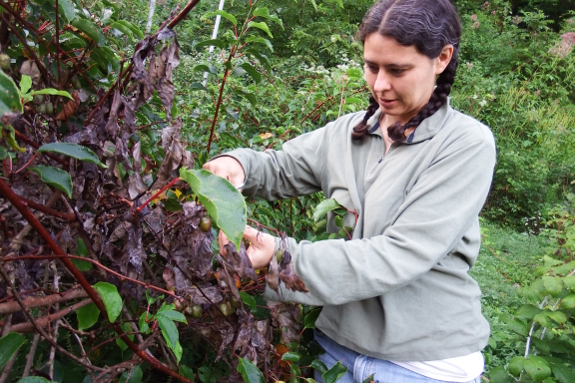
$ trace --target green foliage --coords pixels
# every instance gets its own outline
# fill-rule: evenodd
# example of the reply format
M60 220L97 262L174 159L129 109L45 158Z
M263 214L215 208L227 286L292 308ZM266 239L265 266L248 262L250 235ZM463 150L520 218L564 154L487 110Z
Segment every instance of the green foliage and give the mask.
M0 339L0 369L2 369L7 362L11 359L16 351L26 342L25 338L21 335L17 333L9 333L1 338Z
M93 286L100 296L103 302L107 312L108 318L110 322L114 322L117 319L121 312L123 304L122 299L117 290L116 286L109 283L100 281Z

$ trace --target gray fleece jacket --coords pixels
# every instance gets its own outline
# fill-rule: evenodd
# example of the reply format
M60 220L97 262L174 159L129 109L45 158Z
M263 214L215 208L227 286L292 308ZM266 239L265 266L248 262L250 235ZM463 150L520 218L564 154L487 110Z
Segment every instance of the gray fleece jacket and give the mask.
M488 193L495 163L495 143L490 129L470 117L455 111L447 104L418 127L405 143L395 143L384 156L384 142L377 124L379 112L370 119L370 135L364 142L351 141L352 128L363 119L364 111L344 116L322 128L296 138L284 144L282 151L257 152L247 149L238 149L226 154L235 158L242 164L246 174L244 194L272 200L322 191L359 215L351 240L328 240L316 242L288 240L295 271L306 284L310 293L296 293L282 289L284 300L324 307L315 325L333 340L362 354L383 359L401 361L427 361L467 355L482 349L489 338L489 325L481 313L479 286L468 274L478 255L480 245L479 214ZM350 213L345 224L354 227L354 217ZM281 299L268 289L267 298Z

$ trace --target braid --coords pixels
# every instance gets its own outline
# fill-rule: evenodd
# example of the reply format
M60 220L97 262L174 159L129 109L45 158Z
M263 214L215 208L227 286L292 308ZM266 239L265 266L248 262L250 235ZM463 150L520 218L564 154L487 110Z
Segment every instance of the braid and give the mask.
M409 120L403 127L399 121L388 127L388 135L392 140L400 142L405 140L405 130L411 128L417 128L424 119L430 117L446 103L451 90L452 85L454 81L457 67L458 66L457 51L457 47L454 47L454 50L452 58L445 70L439 75L436 82L436 86L427 104L420 110L418 114Z
M367 109L363 119L360 123L353 128L352 139L356 140L360 140L366 137L368 133L369 126L367 124L368 120L373 116L378 109L379 105L376 99L372 96L370 96L370 103Z

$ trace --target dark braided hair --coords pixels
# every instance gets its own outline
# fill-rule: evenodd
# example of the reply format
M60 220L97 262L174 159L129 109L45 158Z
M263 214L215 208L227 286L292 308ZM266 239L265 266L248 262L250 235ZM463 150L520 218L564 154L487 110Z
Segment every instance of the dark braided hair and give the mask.
M458 61L459 40L461 36L461 26L455 9L449 0L380 0L366 13L358 32L358 37L363 44L367 36L373 33L392 38L399 44L405 46L414 46L418 52L432 59L438 58L444 47L449 44L453 45L453 52L451 60L446 68L438 77L436 81L436 86L427 104L412 118L403 126L399 121L388 127L388 136L395 141L405 141L405 130L411 128L417 128L424 119L430 117L445 104L455 77ZM365 137L368 133L367 121L372 117L379 107L376 99L372 96L366 113L363 120L353 129L352 138L359 139Z

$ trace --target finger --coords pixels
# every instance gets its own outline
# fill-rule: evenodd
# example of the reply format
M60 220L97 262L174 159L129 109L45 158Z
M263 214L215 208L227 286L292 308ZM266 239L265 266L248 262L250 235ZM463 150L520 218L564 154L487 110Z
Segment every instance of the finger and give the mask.
M259 242L260 240L260 234L261 234L258 230L253 228L247 225L243 235L245 239L253 243L255 242Z
M220 254L226 256L227 254L224 246L230 242L229 240L223 231L224 230L220 230L218 237L219 250Z

